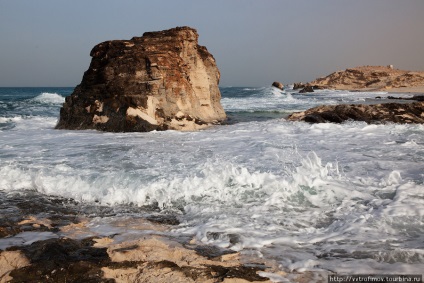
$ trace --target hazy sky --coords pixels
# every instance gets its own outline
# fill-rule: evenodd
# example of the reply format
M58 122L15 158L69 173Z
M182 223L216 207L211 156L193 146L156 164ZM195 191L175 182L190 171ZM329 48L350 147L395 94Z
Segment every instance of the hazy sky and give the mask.
M424 0L418 0L254 0L191 0L187 1L173 0L27 0L0 0L0 86L74 86L79 84L91 60L89 53L93 46L103 41L115 39L129 39L135 36L140 36L147 31L155 31L186 25L197 29L200 36L199 43L206 46L216 59L221 73L221 86L266 86L276 80L285 83L300 81L309 81L337 70L363 65L385 65L392 64L401 69L424 70Z

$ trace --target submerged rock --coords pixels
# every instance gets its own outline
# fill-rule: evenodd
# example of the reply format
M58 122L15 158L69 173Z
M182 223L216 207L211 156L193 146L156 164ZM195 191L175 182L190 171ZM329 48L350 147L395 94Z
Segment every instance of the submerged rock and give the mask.
M370 123L388 122L401 123L424 123L424 101L404 104L400 103L392 103L369 105L356 104L348 105L328 105L320 106L301 112L294 113L289 116L287 120L296 121L303 121L313 123L322 123L326 122L341 123L348 120L363 121Z
M188 27L178 27L172 29L156 32L145 32L142 37L135 37L130 40L116 40L103 42L94 47L91 52L92 60L89 68L85 73L81 83L67 99L60 112L60 118L56 128L61 129L95 129L107 131L144 131L173 129L178 130L196 130L225 120L226 116L220 102L220 92L218 86L220 75L214 58L205 47L198 45L198 35L195 29Z

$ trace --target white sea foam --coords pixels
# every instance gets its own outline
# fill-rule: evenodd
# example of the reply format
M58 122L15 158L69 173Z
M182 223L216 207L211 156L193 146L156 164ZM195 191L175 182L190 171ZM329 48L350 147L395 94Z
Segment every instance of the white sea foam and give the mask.
M50 117L36 116L26 116L24 117L20 116L16 116L18 117L6 118L0 117L0 123L4 123L13 124L14 126L14 130L29 130L31 129L36 130L49 129L54 128L54 127L57 123L57 118Z
M14 117L0 117L0 123L7 123L16 122L14 123L22 121L23 118L21 116L18 116Z
M31 100L34 102L49 104L60 104L65 102L65 98L62 96L56 93L52 93L44 92Z

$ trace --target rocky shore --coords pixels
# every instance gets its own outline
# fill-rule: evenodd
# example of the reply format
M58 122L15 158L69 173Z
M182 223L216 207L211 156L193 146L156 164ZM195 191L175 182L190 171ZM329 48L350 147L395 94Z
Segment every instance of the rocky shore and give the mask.
M15 212L2 215L0 219L0 282L140 282L185 282L220 282L233 283L256 282L273 282L290 278L295 282L308 282L314 275L308 272L299 274L288 274L280 270L277 264L257 257L247 256L231 250L201 244L190 238L175 238L166 232L179 223L175 217L150 211L147 217L136 217L131 213L132 209L140 213L144 208L123 208L122 212L117 208L89 206L83 207L72 200L32 193L27 193L33 195L20 196L16 194L2 196L6 201L1 205L0 209ZM107 231L100 232L95 229L98 218L108 221L110 225Z
M182 244L169 238L158 236L148 236L141 239L112 245L113 239L109 238L90 238L79 240L64 238L51 239L37 242L23 247L12 247L0 253L0 282L120 282L124 283L133 282L216 282L234 283L239 282L272 282L267 278L259 275L258 271L262 271L266 267L261 268L243 265L239 253L226 254L210 257L202 255L194 249L187 248Z

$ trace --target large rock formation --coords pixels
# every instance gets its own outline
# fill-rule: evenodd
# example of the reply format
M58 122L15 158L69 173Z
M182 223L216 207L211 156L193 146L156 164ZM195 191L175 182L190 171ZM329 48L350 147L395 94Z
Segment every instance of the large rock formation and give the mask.
M385 66L363 66L361 67L357 67L335 72L325 77L319 78L309 83L309 85L322 88L348 90L356 90L360 89L367 90L383 90L392 88L424 86L424 72L414 72L395 69L391 66L383 67Z
M368 123L380 123L384 122L405 123L424 123L424 102L415 102L413 103L390 103L370 105L355 104L349 105L327 105L315 107L305 111L291 114L288 118L288 120L295 121L303 121L313 123L322 123L326 122L341 123L348 120L364 121Z
M187 27L178 27L169 30L144 33L142 37L135 37L130 40L114 40L101 43L94 47L91 52L92 59L89 69L85 72L81 83L67 99L60 112L60 118L56 128L61 129L95 129L107 131L144 131L173 129L178 130L194 130L218 123L227 117L220 103L220 92L218 86L220 74L213 56L207 51L206 47L198 45L198 35L195 29Z

